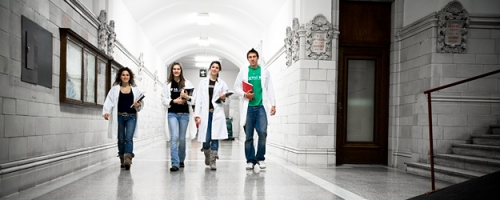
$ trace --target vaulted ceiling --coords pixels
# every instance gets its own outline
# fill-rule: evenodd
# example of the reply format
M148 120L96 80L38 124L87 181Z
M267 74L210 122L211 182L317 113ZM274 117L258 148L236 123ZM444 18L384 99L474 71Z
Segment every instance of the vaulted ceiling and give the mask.
M258 45L263 33L270 25L278 12L288 0L255 0L249 1L239 0L142 0L122 0L135 20L142 28L146 36L154 46L161 60L166 64L176 61L181 61L186 68L194 68L194 57L200 55L217 56L221 61L225 69L236 69L247 64L246 53L249 49ZM209 13L211 25L197 25L197 16L201 13ZM208 37L210 45L205 47L197 45L200 37Z

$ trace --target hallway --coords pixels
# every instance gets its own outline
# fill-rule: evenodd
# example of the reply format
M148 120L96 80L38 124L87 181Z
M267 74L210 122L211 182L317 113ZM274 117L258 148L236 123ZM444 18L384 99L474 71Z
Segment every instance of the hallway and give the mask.
M160 142L148 148L138 150L130 171L120 170L118 164L118 157L88 168L16 194L4 199L104 199L108 200L115 199L226 199L230 200L243 199L310 199L405 199L422 194L430 190L430 180L422 177L409 174L397 169L384 166L352 165L346 165L326 168L322 167L299 167L286 163L271 155L267 156L267 169L250 171L245 170L244 146L242 141L222 141L220 148L220 159L217 163L217 171L213 171L204 166L203 155L200 151L200 144L194 140L188 146L186 167L177 172L169 172L170 153L164 142ZM442 188L451 184L437 181L437 187Z

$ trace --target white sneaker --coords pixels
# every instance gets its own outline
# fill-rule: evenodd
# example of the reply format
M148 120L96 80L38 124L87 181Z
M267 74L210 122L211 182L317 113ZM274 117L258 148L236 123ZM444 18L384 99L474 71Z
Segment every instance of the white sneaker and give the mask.
M261 169L265 169L266 167L266 163L263 161L258 161L259 166Z
M252 163L247 163L246 168L248 170L250 170L254 168L254 164Z

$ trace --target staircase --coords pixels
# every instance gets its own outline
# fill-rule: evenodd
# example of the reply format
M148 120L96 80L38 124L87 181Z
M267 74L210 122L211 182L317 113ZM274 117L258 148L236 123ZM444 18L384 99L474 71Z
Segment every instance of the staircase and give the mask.
M471 135L472 144L452 144L452 154L438 154L434 156L434 171L435 179L453 183L458 183L482 176L493 172L500 171L500 126L490 126L486 134L475 134ZM406 172L413 174L430 177L430 164L416 163L406 163Z

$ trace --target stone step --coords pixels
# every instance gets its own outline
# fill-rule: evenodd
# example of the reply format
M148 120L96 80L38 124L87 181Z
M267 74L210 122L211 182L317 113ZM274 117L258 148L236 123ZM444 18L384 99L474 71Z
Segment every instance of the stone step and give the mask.
M471 136L472 140L472 144L485 145L489 145L500 146L500 133L499 135L493 134L472 134Z
M486 175L488 173L467 170L449 167L438 165L434 165L434 175L435 179L452 183L458 183L463 182L468 180ZM431 178L430 168L430 164L414 163L406 163L406 170L408 173Z
M471 156L451 154L439 154L434 157L435 164L438 165L462 169L487 173L492 173L500 170L500 160L487 158L483 158Z
M453 154L472 156L482 157L485 158L500 159L500 146L483 145L471 144L452 144L452 148Z
M500 126L490 126L492 133L493 134L500 135Z

